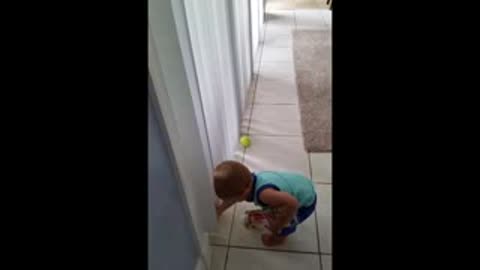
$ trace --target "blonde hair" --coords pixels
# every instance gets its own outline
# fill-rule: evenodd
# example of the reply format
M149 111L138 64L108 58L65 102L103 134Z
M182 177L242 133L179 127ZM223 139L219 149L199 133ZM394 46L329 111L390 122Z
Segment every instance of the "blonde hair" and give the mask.
M223 199L235 197L241 195L248 188L251 181L251 174L248 168L239 162L228 160L230 161L225 161L216 166L214 173L214 186L217 196Z

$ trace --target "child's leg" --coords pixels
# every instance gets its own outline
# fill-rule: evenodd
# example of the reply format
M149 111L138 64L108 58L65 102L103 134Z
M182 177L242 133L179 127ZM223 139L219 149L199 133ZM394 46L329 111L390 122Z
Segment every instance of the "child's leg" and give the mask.
M298 209L295 219L290 224L290 225L284 228L277 234L272 234L272 236L268 236L262 235L262 239L263 243L267 246L282 244L285 240L287 236L293 234L296 230L297 225L300 224L313 214L316 204L316 198L312 205L308 207L303 207Z
M279 245L284 243L288 235L292 234L296 229L296 223L292 222L288 227L284 227L280 232L272 232L269 234L263 234L262 237L262 241L265 246L272 246Z
M316 206L316 199L315 197L314 201L311 206L307 207L303 207L299 208L296 216L298 223L298 224L303 223L303 221L310 217L315 210Z
M262 241L265 246L272 246L279 245L284 243L286 239L286 236L282 236L275 234L263 234L262 237Z

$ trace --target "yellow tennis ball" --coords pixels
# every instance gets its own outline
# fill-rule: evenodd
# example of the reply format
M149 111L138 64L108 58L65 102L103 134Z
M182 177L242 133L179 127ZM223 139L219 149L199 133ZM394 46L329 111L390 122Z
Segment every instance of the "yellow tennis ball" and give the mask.
M243 136L240 139L240 144L246 148L247 148L251 145L251 141L249 137L250 136L245 136L247 135Z

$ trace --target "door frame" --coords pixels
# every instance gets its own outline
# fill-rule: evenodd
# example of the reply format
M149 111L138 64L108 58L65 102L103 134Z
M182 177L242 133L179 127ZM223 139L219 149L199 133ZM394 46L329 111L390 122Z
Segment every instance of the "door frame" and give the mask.
M188 206L188 201L185 195L183 183L182 183L173 151L171 141L169 140L168 133L165 122L165 118L162 113L156 92L150 73L148 75L148 106L151 107L151 112L154 122L157 122L160 133L160 139L165 148L164 150L166 158L169 160L170 165L169 167L172 174L172 181L176 184L180 201L180 206L185 211L187 224L186 225L190 231L193 237L193 243L192 245L201 256L196 257L195 270L203 270L208 269L207 265L210 265L210 256L204 258L201 253L201 245L198 238L196 236L196 232L193 219ZM148 201L149 215L150 215L152 211L150 208L155 206L151 204L150 198ZM148 256L160 256L160 254L153 254L149 249ZM150 190L151 181L150 176L150 170L149 172L148 185ZM149 236L149 248L150 250L151 240ZM149 227L151 217L149 216ZM210 249L206 252L210 253ZM151 266L149 262L149 270ZM149 197L151 191L149 190ZM149 118L150 116L150 110L149 112Z
M163 118L171 145L173 156L177 166L179 179L186 199L195 232L196 240L201 251L203 260L208 268L210 256L208 233L214 230L217 222L213 204L215 197L213 186L211 182L214 165L212 161L210 142L208 137L198 78L192 46L190 31L186 15L185 0L175 0L161 1L149 0L148 36L148 48L149 70L152 80L153 89L152 100L157 104ZM232 43L230 50L234 64L237 100L241 125L241 116L246 107L248 91L253 80L253 59L251 51L251 40L250 5L249 0L240 0L236 1L224 0L228 15L223 19L230 27L229 32ZM237 14L241 9L243 17ZM194 180L200 182L190 183ZM233 149L228 149L233 153Z
M210 250L208 238L208 233L214 230L217 223L214 205L215 197L211 180L213 176L212 165L206 133L205 122L203 115L194 66L184 11L183 1L149 1L148 36L148 67L152 81L153 95L151 94L152 101L159 108L164 121L176 166L178 170L179 181L186 199L200 253L205 267L208 268L210 257Z

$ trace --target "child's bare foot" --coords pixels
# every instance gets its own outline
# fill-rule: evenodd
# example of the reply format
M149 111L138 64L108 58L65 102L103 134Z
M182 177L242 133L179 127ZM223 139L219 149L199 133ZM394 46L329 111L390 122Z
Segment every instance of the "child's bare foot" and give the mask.
M269 234L263 234L262 237L262 241L265 246L274 246L279 245L284 243L286 239L286 236L281 236Z

